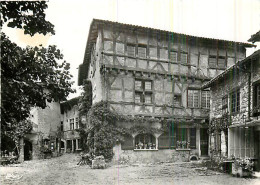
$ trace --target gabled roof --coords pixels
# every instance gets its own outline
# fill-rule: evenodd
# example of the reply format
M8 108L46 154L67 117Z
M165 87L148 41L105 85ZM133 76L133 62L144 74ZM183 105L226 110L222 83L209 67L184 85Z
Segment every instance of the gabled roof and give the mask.
M194 39L206 42L210 42L214 41L219 43L219 44L223 43L227 43L240 46L247 47L256 47L255 45L248 43L231 41L219 39L195 36L179 33L162 30L148 27L144 27L136 25L119 23L119 22L108 21L108 20L93 19L90 26L88 38L84 56L83 63L87 63L87 65L81 65L79 68L78 86L83 84L83 78L87 78L90 59L91 59L91 49L96 41L96 39L98 35L98 25L107 25L116 28L121 28L123 27L128 30L148 32L150 31L160 33L168 34L170 35L183 37L190 40ZM87 72L83 74L85 75L80 74L83 70L87 70Z
M235 69L238 69L238 67L250 61L252 61L252 59L254 59L258 57L260 57L260 50L255 51L254 53L242 60L237 62L237 63L227 69L220 74L215 77L209 81L202 85L202 89L205 89L214 85L214 83L222 79L232 71Z

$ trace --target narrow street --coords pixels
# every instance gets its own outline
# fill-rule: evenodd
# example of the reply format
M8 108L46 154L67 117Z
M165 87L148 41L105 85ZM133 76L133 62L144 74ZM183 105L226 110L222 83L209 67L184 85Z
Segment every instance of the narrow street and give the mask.
M1 177L0 184L6 185L7 184L45 185L68 184L125 184L164 184L184 185L192 184L215 185L219 184L252 185L260 184L260 178L253 178L249 179L232 177L231 175L224 174L208 170L201 168L197 163L174 163L135 165L118 165L111 166L106 169L96 169L94 170L87 166L76 166L80 155L66 154L61 157L43 160L33 161L27 161L21 164L9 166L1 166L0 169Z

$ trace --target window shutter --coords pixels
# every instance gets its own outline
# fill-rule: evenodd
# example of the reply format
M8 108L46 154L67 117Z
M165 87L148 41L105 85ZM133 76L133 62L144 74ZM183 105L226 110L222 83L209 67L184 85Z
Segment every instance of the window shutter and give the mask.
M124 140L121 144L121 149L124 150L133 150L134 149L133 142L133 137L131 135L127 134L124 135Z
M196 128L190 128L190 148L195 149L196 149Z

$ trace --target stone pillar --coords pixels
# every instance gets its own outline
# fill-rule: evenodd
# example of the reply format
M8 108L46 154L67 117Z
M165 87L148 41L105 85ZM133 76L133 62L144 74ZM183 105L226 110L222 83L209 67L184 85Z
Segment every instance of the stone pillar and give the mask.
M198 151L198 155L200 155L198 157L202 156L201 155L200 144L200 128L198 127L196 127L196 147Z
M71 140L72 144L72 149L71 151L73 154L74 150L74 140L73 139Z
M19 142L20 144L20 152L18 161L20 162L24 162L24 138L21 138Z

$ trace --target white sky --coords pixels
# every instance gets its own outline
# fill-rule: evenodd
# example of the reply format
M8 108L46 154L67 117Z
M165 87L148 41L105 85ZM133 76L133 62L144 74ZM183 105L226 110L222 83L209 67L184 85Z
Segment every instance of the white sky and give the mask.
M74 77L74 88L77 88L77 93L69 96L71 98L79 95L80 93L77 83L78 72L77 67L82 63L88 35L89 27L93 18L115 21L123 23L138 25L172 31L197 36L244 42L247 42L251 35L260 30L260 0L167 0L49 0L46 12L46 19L50 21L55 27L56 34L51 36L37 35L33 37L23 35L22 31L17 29L5 28L3 30L14 42L23 47L27 45L35 46L41 44L45 46L54 44L57 45L64 55L64 59L71 64L71 72ZM251 49L247 54L251 53L256 49Z

